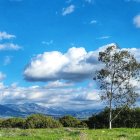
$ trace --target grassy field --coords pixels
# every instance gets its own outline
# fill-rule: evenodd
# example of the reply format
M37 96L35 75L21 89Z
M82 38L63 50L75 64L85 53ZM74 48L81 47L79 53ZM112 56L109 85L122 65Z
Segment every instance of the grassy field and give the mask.
M106 129L95 130L81 129L66 128L63 128L59 129L31 129L27 130L13 129L1 129L0 132L0 140L140 140L140 129L124 129L126 128L108 130Z

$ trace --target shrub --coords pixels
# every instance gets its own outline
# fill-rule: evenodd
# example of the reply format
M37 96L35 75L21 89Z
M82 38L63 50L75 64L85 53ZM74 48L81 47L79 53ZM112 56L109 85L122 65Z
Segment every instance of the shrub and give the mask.
M82 120L78 126L80 128L87 128L88 127L86 122L83 121Z
M24 123L25 123L24 119L20 118L8 118L10 119L6 119L2 121L1 126L1 127L6 128L24 128Z
M85 127L86 125L87 124L83 123L79 120L69 115L67 116L65 116L59 119L60 123L65 127Z
M25 124L25 128L57 128L62 126L58 121L53 119L53 118L40 114L36 114L29 116L26 120Z

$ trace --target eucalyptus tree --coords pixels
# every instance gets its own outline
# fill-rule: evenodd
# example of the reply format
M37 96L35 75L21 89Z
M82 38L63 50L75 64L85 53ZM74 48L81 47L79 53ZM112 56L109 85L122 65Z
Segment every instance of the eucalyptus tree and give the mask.
M112 126L112 122L118 115L121 111L121 109L118 113L118 114L113 115L112 113L112 109L117 108L129 107L133 105L136 101L138 97L138 94L136 90L137 82L139 81L140 71L140 64L132 54L127 50L120 49L115 45L113 45L108 47L103 51L99 52L99 56L98 60L103 64L103 68L97 71L96 70L95 76L93 79L97 81L101 90L101 94L100 95L101 99L105 101L107 104L108 109L109 107L109 127L111 130Z

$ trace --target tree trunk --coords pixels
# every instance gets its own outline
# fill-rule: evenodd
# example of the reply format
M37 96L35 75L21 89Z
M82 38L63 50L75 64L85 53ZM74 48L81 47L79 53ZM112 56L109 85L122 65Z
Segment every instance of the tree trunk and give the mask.
M112 109L111 100L110 100L109 113L109 129L112 129Z
M112 119L111 121L112 117L112 112L110 111L109 124L109 129L112 129Z

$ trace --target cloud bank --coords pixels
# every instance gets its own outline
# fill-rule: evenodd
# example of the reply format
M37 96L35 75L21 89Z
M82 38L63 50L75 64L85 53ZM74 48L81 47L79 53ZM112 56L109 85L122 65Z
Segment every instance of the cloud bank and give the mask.
M2 82L0 83L1 97L1 103L3 104L10 103L25 103L29 102L41 104L41 105L49 107L62 107L66 109L78 110L87 109L87 108L92 109L98 107L96 106L101 106L101 104L99 101L98 90L93 90L90 86L90 89L88 86L84 88L85 87L77 88L73 87L73 85L60 82L61 81L53 81L55 82L50 82L48 85L44 86L36 86L24 87L20 87L14 84L13 84L9 86L5 86Z

